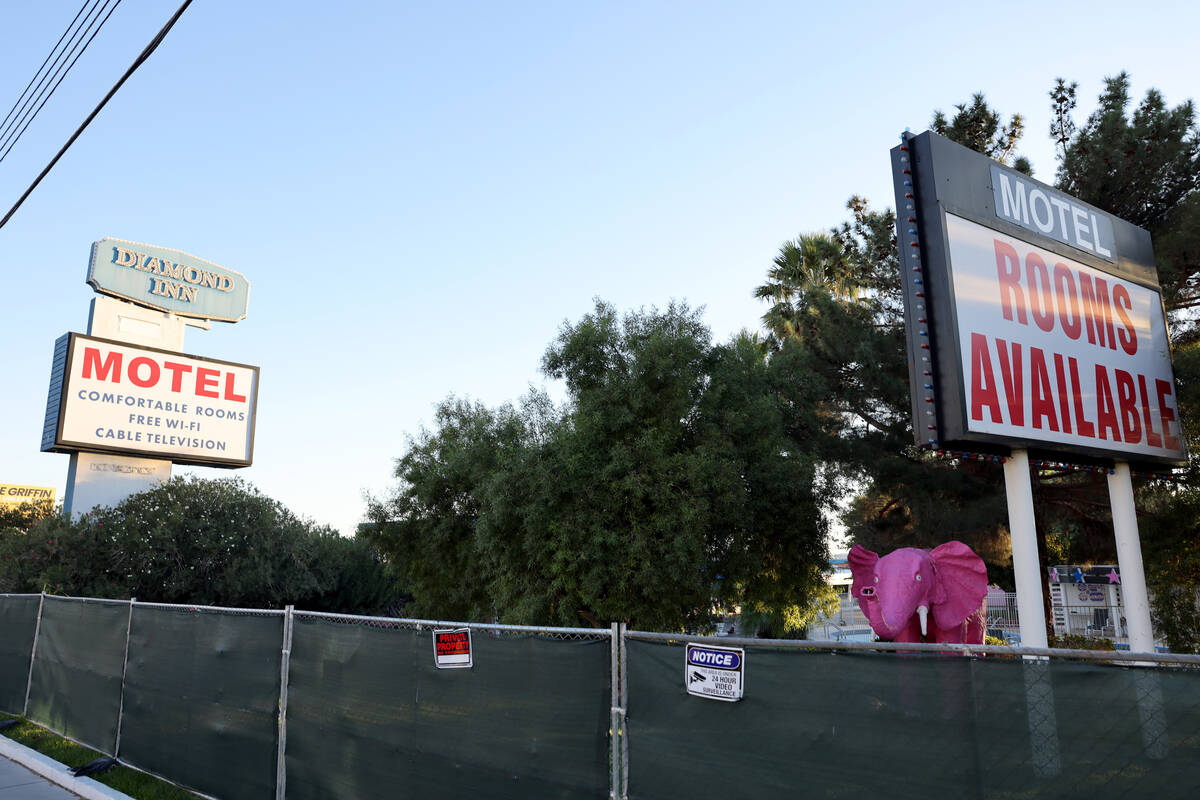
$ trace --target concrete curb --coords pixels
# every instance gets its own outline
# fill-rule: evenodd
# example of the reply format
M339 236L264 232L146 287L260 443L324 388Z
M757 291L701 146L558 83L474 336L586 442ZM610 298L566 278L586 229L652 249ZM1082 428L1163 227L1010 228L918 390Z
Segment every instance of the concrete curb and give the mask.
M86 800L134 800L129 796L87 777L76 777L70 774L68 767L36 751L6 737L0 735L0 754L18 763L37 774Z

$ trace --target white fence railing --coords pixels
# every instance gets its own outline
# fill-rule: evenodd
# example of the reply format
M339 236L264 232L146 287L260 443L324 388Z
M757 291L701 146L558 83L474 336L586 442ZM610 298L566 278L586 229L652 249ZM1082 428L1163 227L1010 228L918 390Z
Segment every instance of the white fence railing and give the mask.
M1117 644L1126 644L1128 634L1124 623L1123 610L1119 607L1096 607L1071 604L1068 600L1065 605L1055 604L1053 609L1055 629L1058 634L1113 640ZM869 622L855 600L843 595L836 611L828 616L822 615L810 630L809 637L814 639L845 640L868 640L872 638ZM986 631L988 635L1013 643L1019 642L1020 622L1016 593L991 593L986 600Z

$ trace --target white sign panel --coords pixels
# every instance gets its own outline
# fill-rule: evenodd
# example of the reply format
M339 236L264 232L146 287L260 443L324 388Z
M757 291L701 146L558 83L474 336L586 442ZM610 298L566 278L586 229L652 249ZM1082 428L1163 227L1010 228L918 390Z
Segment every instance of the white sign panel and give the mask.
M743 648L721 647L688 643L686 647L685 664L685 685L689 694L729 702L734 702L742 699L744 689L745 657Z
M61 394L51 397L52 408L57 400L57 428L42 448L62 451L115 452L169 459L175 462L227 466L248 466L252 461L258 368L74 334L69 334L64 360L56 363L52 387L61 384Z
M1169 346L1159 294L1152 290L947 213L946 221L968 431L1103 450L1135 461L1139 455L1185 460Z
M433 635L435 658L435 664L439 669L450 668L472 668L471 632L469 628L463 628L434 630Z

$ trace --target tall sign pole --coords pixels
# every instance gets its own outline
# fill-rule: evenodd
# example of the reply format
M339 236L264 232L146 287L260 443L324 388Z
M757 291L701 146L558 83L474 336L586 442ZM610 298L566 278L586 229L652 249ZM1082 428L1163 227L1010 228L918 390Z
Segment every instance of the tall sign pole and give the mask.
M1117 462L1114 469L1108 476L1108 483L1118 559L1122 584L1121 590L1124 603L1129 642L1131 652L1151 653L1155 650L1147 587L1145 577L1129 463ZM1119 620L1114 620L1114 631L1119 631Z
M1022 449L1014 449L1004 464L1004 472L1014 573L1017 595L1019 626L1022 644L1027 647L1044 648L1048 646L1042 591L1043 575L1039 560L1028 452Z
M1046 642L1041 596L1045 577L1038 562L1029 466L1107 473L1131 648L1153 650L1129 465L1159 471L1186 464L1167 327L1149 232L935 134L905 135L891 154L896 191L898 239L903 280L914 437L918 446L955 458L1003 461L1023 643Z
M102 239L93 245L87 280L100 295L92 301L87 336L66 333L56 344L41 450L70 453L64 511L74 516L98 506L109 506L170 478L173 463L234 467L249 465L252 451L258 368L183 356L185 325L209 329L211 319L235 322L245 317L250 286L243 275L179 251L115 239Z

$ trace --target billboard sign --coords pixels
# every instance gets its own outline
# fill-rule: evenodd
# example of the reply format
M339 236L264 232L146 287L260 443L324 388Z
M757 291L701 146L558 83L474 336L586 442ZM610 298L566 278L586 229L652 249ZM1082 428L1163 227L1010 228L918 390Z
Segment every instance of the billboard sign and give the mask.
M71 333L57 340L41 450L49 452L81 451L123 454L170 460L175 463L231 467L249 466L252 461L259 368Z
M249 283L243 275L181 251L105 237L93 244L87 281L98 292L180 316L234 322L245 318L248 306Z
M1148 232L929 132L906 138L892 153L895 174L915 440L925 446L989 449L1024 448L1039 452L1162 466L1186 464L1165 316Z
M17 506L28 503L47 503L53 505L55 501L55 488L45 487L7 484L0 484L0 506Z

